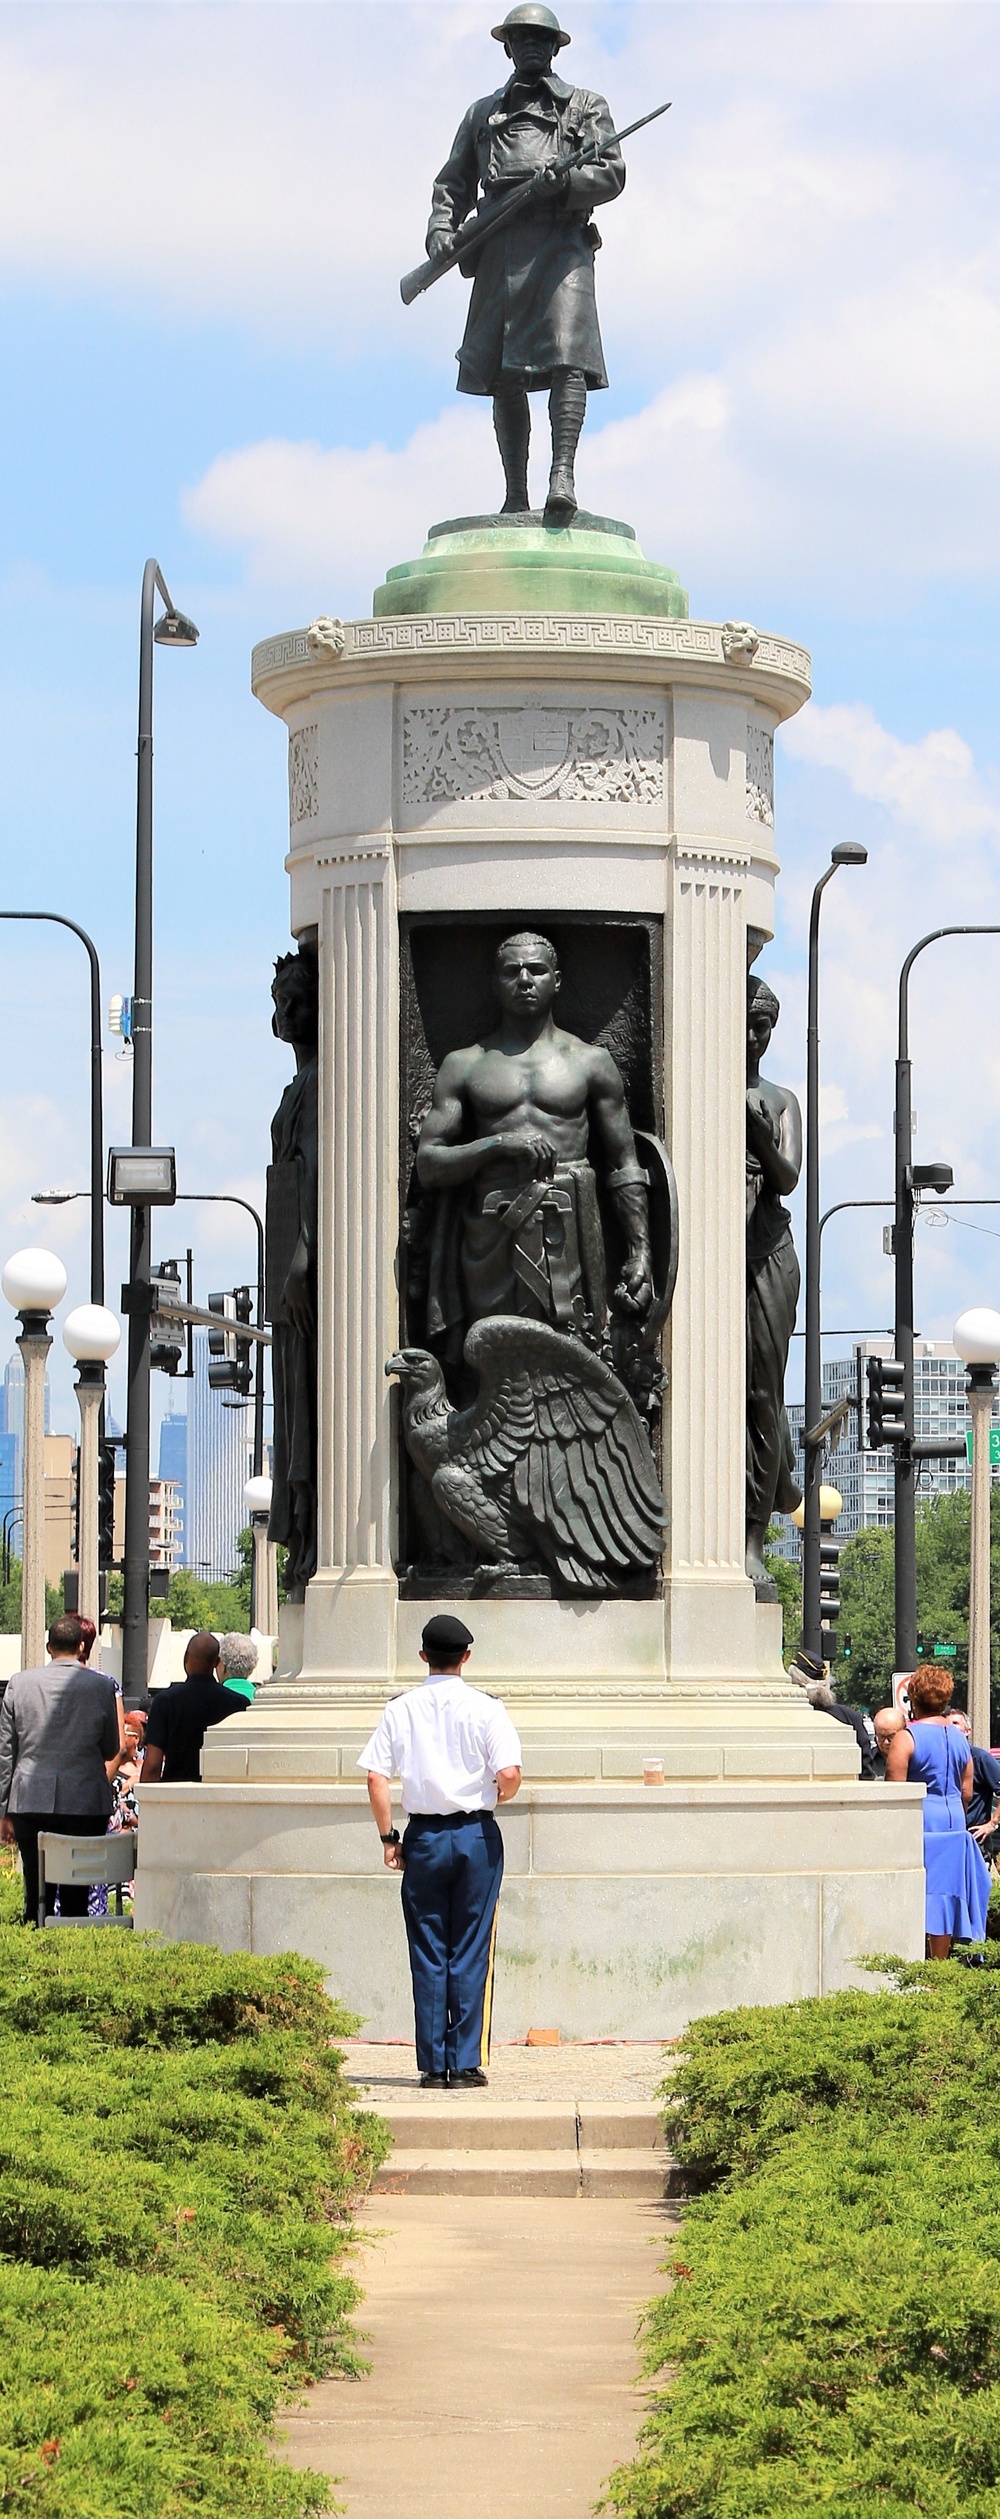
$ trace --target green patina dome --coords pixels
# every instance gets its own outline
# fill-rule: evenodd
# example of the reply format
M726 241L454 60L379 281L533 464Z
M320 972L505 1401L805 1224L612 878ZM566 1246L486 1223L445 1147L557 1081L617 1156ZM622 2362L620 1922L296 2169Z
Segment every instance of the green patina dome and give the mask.
M545 525L542 516L460 518L432 527L420 558L393 567L373 597L374 617L484 612L537 611L686 619L689 603L675 571L644 557L631 526L578 511L570 526Z

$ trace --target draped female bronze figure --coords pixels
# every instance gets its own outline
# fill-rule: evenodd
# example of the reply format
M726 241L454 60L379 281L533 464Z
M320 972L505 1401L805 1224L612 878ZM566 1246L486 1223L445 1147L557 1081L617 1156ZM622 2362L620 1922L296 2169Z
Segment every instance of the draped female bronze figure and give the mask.
M746 1132L747 1334L746 1521L746 1570L760 1599L778 1597L763 1556L767 1526L774 1512L790 1513L802 1499L794 1477L795 1457L784 1402L784 1383L789 1345L795 1322L800 1276L788 1214L781 1202L797 1185L802 1161L802 1127L799 1103L791 1090L761 1077L759 1070L781 1008L775 994L752 973L748 980Z

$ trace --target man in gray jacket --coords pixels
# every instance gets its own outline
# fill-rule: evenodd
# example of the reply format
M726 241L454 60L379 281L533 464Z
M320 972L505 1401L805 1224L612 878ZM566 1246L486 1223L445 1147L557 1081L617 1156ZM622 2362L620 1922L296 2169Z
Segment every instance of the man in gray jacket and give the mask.
M19 1846L24 1882L24 1924L35 1925L38 1920L38 1833L50 1829L74 1835L105 1835L114 1798L106 1767L120 1758L123 1736L114 1681L85 1667L79 1658L87 1637L83 1622L71 1613L57 1617L48 1630L49 1666L18 1672L8 1685L0 1712L0 1840ZM88 1890L62 1888L60 1895L63 1915L86 1915ZM54 1906L55 1890L47 1894L47 1911Z

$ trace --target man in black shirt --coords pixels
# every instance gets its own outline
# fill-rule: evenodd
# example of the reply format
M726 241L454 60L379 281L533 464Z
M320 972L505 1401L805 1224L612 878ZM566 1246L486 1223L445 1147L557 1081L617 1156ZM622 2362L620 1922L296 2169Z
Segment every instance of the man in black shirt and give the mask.
M246 1713L246 1701L217 1682L216 1671L220 1648L217 1636L201 1630L190 1639L184 1658L185 1681L154 1694L147 1724L141 1778L143 1784L161 1780L172 1783L200 1781L200 1757L206 1730L234 1714Z
M860 1781L874 1781L877 1775L873 1729L859 1709L837 1700L829 1681L829 1665L806 1648L800 1647L789 1668L789 1677L803 1688L813 1709L829 1715L854 1731L860 1755Z
M972 1743L969 1719L965 1713L954 1711L947 1716L949 1723L961 1730L969 1743L973 1766L973 1794L966 1808L966 1825L982 1846L984 1839L992 1834L1000 1819L1000 1763L990 1751Z

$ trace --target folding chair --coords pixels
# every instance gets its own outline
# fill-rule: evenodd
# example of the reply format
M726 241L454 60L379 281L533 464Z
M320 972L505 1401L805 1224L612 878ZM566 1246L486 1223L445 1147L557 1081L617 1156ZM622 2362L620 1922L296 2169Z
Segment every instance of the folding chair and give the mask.
M123 1910L122 1884L134 1878L136 1866L136 1830L109 1835L74 1837L53 1832L40 1832L38 1839L39 1879L39 1926L116 1925L132 1930L133 1918ZM102 1884L115 1889L115 1912L101 1917L46 1914L46 1886L88 1887Z

